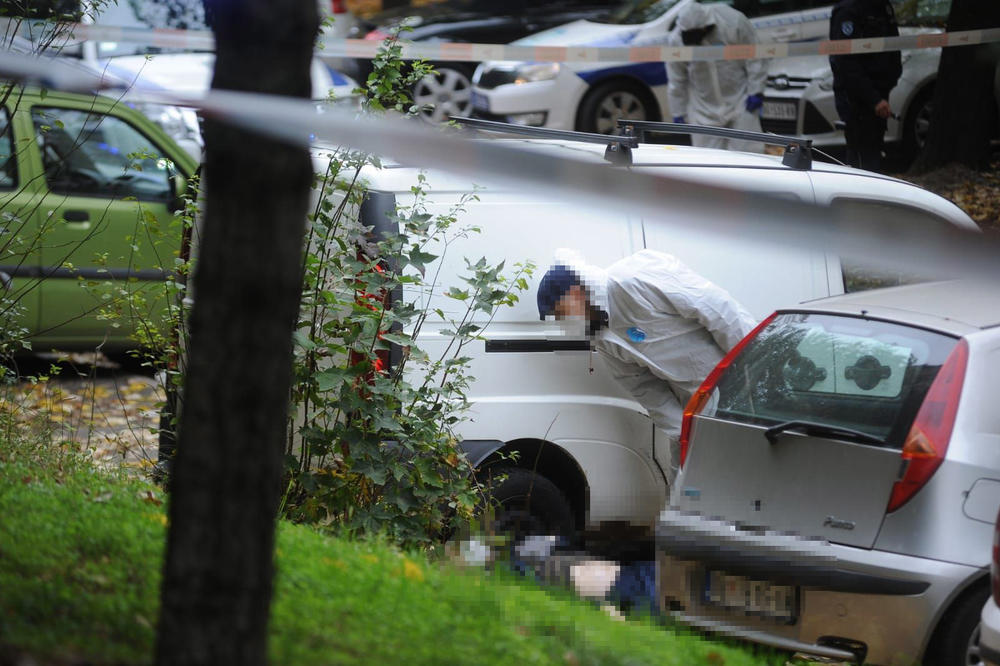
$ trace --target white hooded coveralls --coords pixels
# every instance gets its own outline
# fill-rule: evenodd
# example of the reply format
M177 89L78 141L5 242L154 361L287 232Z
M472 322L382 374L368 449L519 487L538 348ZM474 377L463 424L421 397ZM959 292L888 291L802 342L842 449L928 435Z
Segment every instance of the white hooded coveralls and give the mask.
M756 326L754 318L724 290L697 274L673 256L652 250L643 250L613 264L606 270L585 264L579 256L569 251L558 251L555 261L574 271L585 283L591 303L608 313L608 325L595 335L594 347L603 359L612 377L644 407L656 425L670 437L671 458L676 458L684 405L727 352Z
M766 66L764 60L721 60L717 61L667 62L669 109L673 116L684 116L689 123L754 131L762 131L757 113L745 111L745 101L749 95L764 92L766 80ZM670 46L683 46L681 31L715 24L715 29L707 35L701 45L725 45L758 43L758 36L751 22L740 12L722 3L704 4L692 2L683 7L678 15L676 27L667 39ZM764 149L762 144L692 134L692 143L696 146L754 151L759 153Z

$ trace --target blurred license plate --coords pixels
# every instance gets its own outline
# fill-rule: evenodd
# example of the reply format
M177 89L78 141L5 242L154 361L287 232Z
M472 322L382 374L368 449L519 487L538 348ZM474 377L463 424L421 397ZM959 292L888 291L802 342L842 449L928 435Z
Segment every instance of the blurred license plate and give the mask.
M760 117L772 119L787 120L795 120L797 117L797 107L795 102L782 102L764 101Z
M471 94L471 104L474 109L489 112L489 98L482 94L474 91Z
M718 571L706 571L704 592L704 602L709 605L742 612L749 615L755 615L792 623L797 617L797 589L793 586L774 585L766 581L755 580Z

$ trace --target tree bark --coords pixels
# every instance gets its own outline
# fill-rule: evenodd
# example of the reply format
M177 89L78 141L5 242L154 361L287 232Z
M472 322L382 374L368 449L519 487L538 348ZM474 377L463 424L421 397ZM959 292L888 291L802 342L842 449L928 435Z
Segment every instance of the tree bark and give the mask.
M1000 53L995 44L943 48L934 90L931 123L926 144L911 168L912 173L923 173L956 161L974 169L986 168L990 157L990 140L995 135L997 118L997 99L995 95L995 80ZM1000 26L1000 2L979 0L953 0L947 24L949 32L996 27Z
M283 464L283 443L291 378L292 333L299 306L301 255L312 169L307 150L269 141L210 119L205 122L206 213L194 283L196 298L191 318L188 372L184 388L185 398L171 480L170 521L161 595L162 605L156 648L156 664L257 665L266 664L268 617L272 591L274 534ZM206 15L217 40L213 87L310 98L310 63L319 22L316 0L205 0Z

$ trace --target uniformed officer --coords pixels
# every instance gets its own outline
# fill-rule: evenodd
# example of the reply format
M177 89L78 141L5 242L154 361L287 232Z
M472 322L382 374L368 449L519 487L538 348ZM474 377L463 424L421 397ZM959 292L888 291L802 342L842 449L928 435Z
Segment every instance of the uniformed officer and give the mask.
M893 115L888 99L890 91L896 84L901 74L901 58L899 50L868 54L830 55L830 62L834 77L835 102L838 114L845 123L848 162L853 166L874 171L879 171L887 119ZM830 39L835 40L898 36L898 28L891 0L841 0L833 9L830 27Z

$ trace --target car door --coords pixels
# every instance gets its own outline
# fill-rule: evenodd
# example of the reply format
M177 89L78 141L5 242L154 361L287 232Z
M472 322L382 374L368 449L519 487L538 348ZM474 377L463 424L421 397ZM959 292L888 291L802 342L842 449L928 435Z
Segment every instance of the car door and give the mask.
M180 225L171 225L174 194L169 155L132 122L94 99L47 98L30 107L30 121L38 151L33 152L37 173L43 173L47 194L34 213L35 227L42 241L39 256L42 276L37 338L52 345L81 346L134 346L129 337L149 323L160 321L166 301L165 280L180 249Z
M16 94L11 94L5 99L6 105L0 107L0 336L6 341L12 342L23 338L23 331L36 330L38 317L39 293L37 289L40 251L37 243L32 242L32 210L38 203L41 187L25 167L27 160L26 152L33 150L28 127L20 122L16 111L22 99Z

